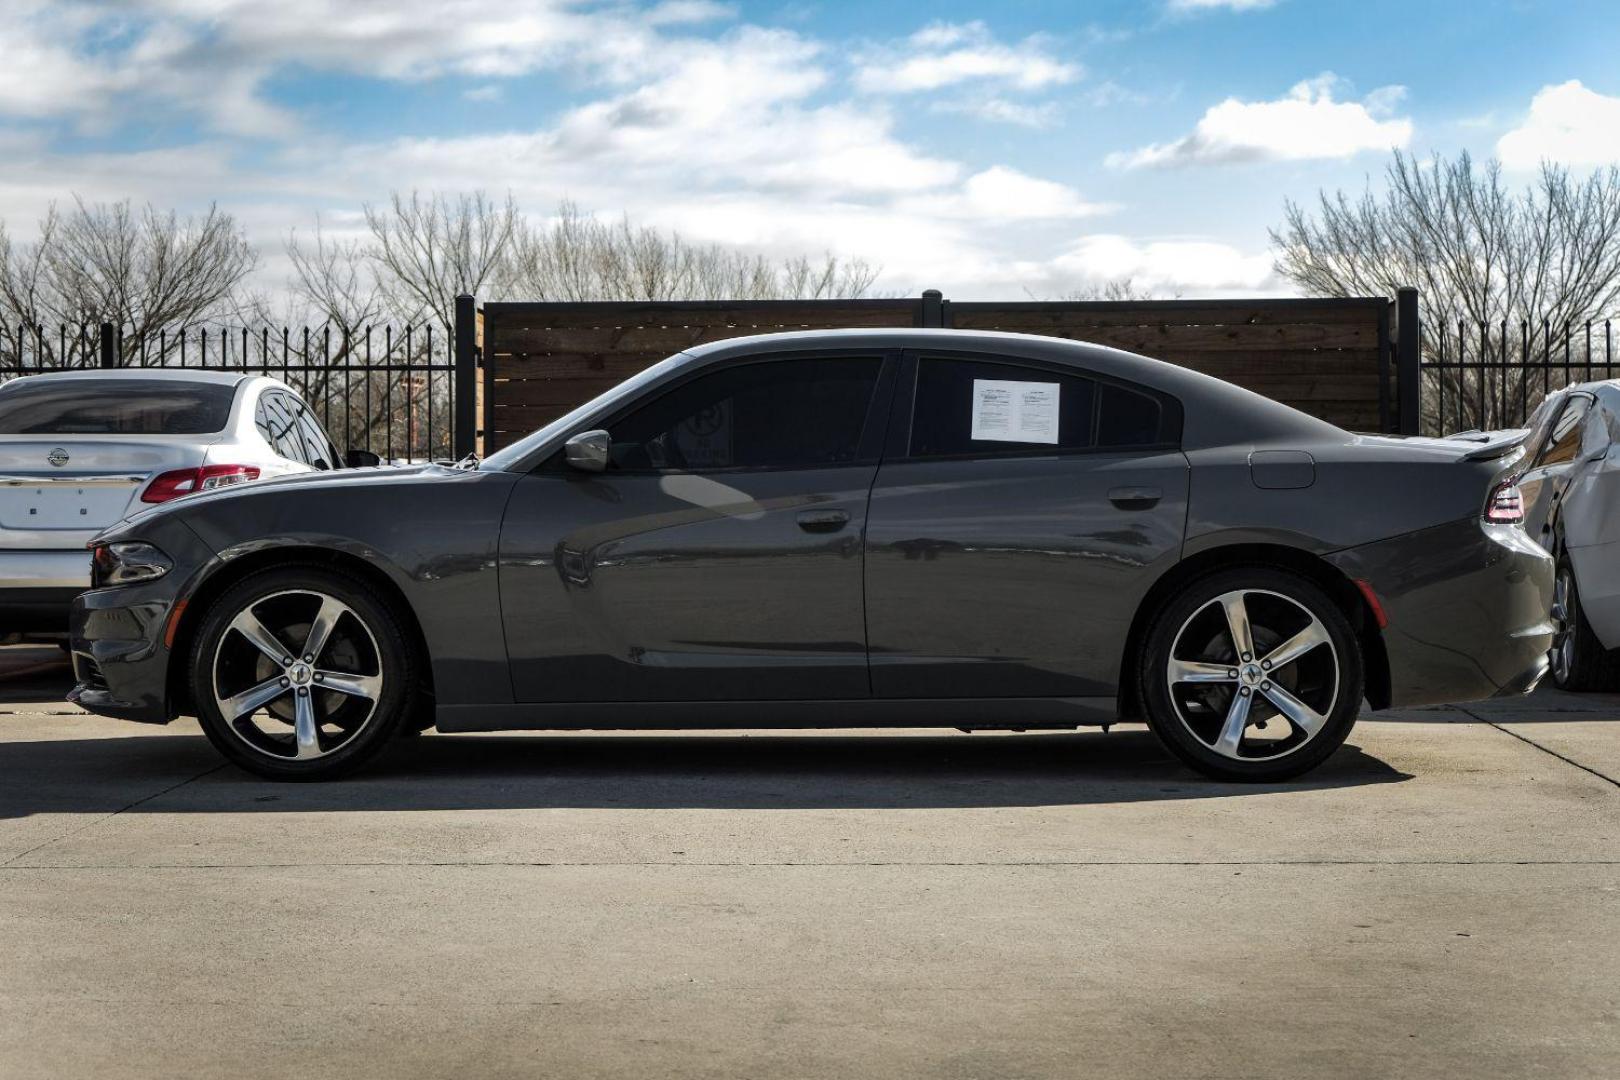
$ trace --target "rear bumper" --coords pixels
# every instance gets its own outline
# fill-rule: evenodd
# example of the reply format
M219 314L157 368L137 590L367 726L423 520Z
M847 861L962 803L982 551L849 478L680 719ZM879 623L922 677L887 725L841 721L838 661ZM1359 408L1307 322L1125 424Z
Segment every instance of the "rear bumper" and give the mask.
M1554 628L1550 617L1555 565L1551 556L1516 526L1491 525L1468 519L1336 553L1327 558L1349 577L1369 583L1389 618L1382 636L1389 661L1391 705L1406 706L1479 700L1497 695L1529 692L1545 673Z
M90 555L84 549L19 551L0 549L0 635L15 633L62 633L68 630L69 606L74 596L90 586Z

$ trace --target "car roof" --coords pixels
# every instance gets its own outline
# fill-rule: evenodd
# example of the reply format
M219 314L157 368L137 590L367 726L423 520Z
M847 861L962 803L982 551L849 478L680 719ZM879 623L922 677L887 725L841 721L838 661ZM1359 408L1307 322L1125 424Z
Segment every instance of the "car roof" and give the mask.
M31 373L0 385L1 390L6 385L23 380L78 381L92 381L110 378L148 380L160 382L185 382L232 386L252 377L246 373L174 368L132 368L120 367L75 369Z

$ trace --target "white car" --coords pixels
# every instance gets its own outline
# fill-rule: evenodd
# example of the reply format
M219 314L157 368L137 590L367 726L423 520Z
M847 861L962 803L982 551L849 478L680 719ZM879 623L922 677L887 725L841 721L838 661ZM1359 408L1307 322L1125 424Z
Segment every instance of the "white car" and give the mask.
M1523 500L1526 531L1557 559L1553 614L1557 631L1552 648L1551 669L1556 685L1567 690L1620 690L1620 379L1573 385L1550 395L1531 418L1524 444L1526 453L1517 484Z
M281 380L244 374L164 369L101 369L41 373L0 383L0 639L18 633L65 633L71 597L89 587L91 567L85 543L102 529L145 507L198 491L275 476L341 467L345 462L308 405Z

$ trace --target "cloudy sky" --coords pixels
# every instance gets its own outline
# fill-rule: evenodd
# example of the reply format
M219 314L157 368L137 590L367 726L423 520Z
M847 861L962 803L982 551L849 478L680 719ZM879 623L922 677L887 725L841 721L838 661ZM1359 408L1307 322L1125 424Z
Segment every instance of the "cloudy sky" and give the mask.
M361 206L395 189L508 191L536 215L569 198L584 207L772 253L833 251L881 264L880 288L904 293L935 286L958 298L1051 296L1115 277L1186 296L1287 292L1272 273L1266 233L1287 198L1376 181L1391 149L1495 154L1521 179L1546 158L1585 168L1620 160L1620 42L1609 3L1520 0L1199 0L886 3L882 0L590 2L563 0L0 0L0 218L21 238L51 200L126 198L189 209L217 200L273 253L291 228L354 228Z

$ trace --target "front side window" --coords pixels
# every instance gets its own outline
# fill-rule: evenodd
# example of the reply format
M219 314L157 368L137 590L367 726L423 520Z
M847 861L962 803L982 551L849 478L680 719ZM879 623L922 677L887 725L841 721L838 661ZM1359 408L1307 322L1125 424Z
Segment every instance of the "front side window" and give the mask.
M132 435L177 435L217 433L226 427L236 388L227 384L110 377L93 379L31 379L14 382L0 389L0 435L60 435L83 434Z
M1555 422L1537 464L1538 467L1555 465L1572 461L1577 455L1581 440L1582 424L1592 400L1584 395L1573 395Z
M692 380L665 393L610 427L613 466L620 469L697 471L742 468L813 468L855 463L882 362L878 357L773 360L737 365Z

